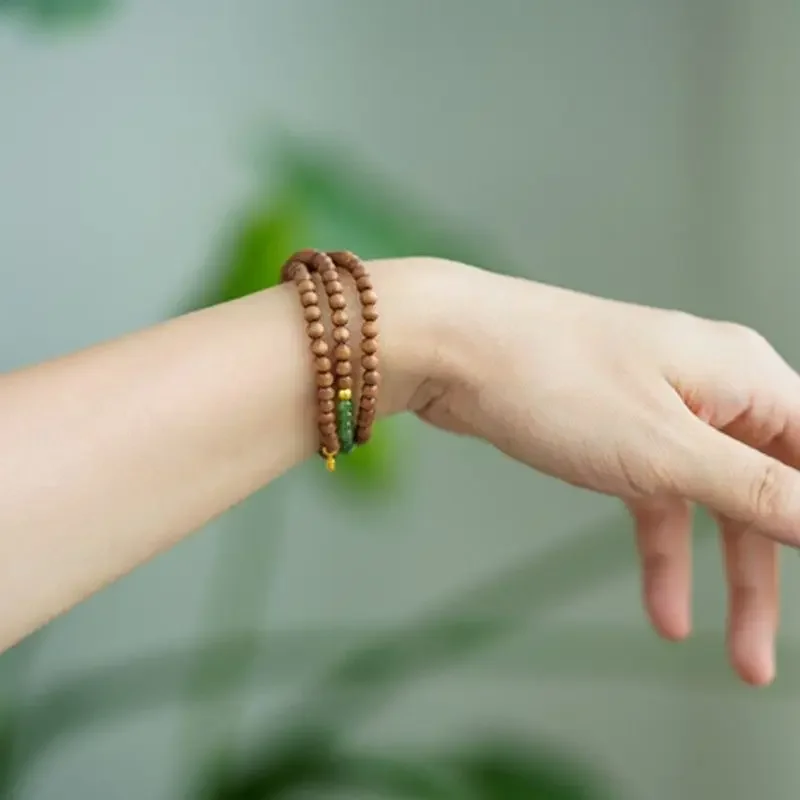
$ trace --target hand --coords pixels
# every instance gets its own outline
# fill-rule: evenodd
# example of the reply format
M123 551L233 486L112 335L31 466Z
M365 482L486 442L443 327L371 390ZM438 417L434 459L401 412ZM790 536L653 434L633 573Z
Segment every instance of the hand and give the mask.
M697 318L688 314L619 303L438 261L449 300L448 325L439 332L439 373L420 388L412 403L421 418L443 429L483 438L517 460L572 484L620 497L633 513L643 572L643 599L652 624L665 638L682 639L690 632L690 543L692 503L703 504L719 522L729 593L728 641L731 661L744 681L764 685L774 678L774 649L779 607L777 543L800 544L800 430L800 378L758 334L743 326Z

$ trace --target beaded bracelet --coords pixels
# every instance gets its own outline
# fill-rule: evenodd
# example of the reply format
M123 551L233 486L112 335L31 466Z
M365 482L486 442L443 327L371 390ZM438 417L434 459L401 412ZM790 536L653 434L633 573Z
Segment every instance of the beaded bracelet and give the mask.
M355 440L357 444L366 444L370 439L372 425L375 419L380 379L378 349L378 314L376 309L377 297L371 279L363 262L351 252L328 252L331 260L336 266L349 272L355 281L359 296L362 317L361 362L361 395L359 403Z
M334 253L335 260L328 254L306 249L294 254L283 266L280 276L283 282L294 282L299 293L316 372L320 445L319 453L324 458L329 471L334 471L338 454L350 454L357 445L368 441L375 412L379 375L377 371L377 315L374 308L377 299L363 263L350 253ZM359 404L358 427L354 423L353 402L353 381L346 300L338 266L348 271L355 280L360 293L364 321L362 327L362 396ZM325 338L325 331L315 278L319 279L327 296L332 326L333 352ZM364 361L369 354L374 360Z

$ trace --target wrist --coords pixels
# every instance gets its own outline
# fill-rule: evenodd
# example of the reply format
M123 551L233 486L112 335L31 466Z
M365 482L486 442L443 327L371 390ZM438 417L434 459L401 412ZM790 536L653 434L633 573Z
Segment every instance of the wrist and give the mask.
M383 384L379 406L380 416L409 411L417 412L434 396L442 392L463 371L464 351L462 324L468 303L463 297L465 285L463 271L469 268L457 263L435 258L408 258L372 261L367 265L379 296L380 334Z

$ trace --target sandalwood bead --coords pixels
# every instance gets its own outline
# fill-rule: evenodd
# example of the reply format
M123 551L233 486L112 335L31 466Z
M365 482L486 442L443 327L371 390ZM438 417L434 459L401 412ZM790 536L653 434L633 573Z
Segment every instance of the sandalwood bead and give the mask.
M342 309L337 309L339 310L334 311L331 318L332 323L336 326L346 326L349 321L349 317L346 311Z
M320 388L325 388L332 387L334 382L333 375L329 372L325 373L317 373L317 386Z
M366 385L362 387L362 396L369 398L373 398L377 397L378 391L378 385Z
M317 321L321 319L321 309L317 306L309 306L304 309L304 318L306 322L313 322Z
M309 291L302 294L301 298L301 302L304 307L313 306L318 305L319 301L318 294L314 291Z
M324 402L333 401L336 395L335 391L332 387L332 383L327 386L319 387L318 392L318 399Z
M317 372L326 372L330 371L332 367L332 363L330 358L324 356L316 359L315 365Z
M366 321L373 322L377 320L379 316L375 306L370 306L362 309L362 318Z
M340 343L344 343L348 341L350 337L349 330L345 327L336 327L333 332L333 338L336 342Z
M351 375L352 371L352 364L348 361L339 361L336 365L336 374L339 376L347 376Z
M357 289L361 292L373 289L373 285L370 277L366 275L362 275L356 279L356 285Z
M309 278L304 278L297 282L297 288L300 293L303 294L310 292L313 292L317 289L313 280Z
M340 361L347 360L351 358L351 348L346 344L340 344L335 347L334 352L334 357Z
M335 436L336 432L336 427L335 422L326 423L319 426L320 433L325 437L331 437Z
M342 283L338 280L333 280L325 283L325 288L328 295L342 294L344 290Z
M353 380L351 376L344 376L339 379L338 383L340 389L347 389L352 390L353 386Z
M321 434L322 443L322 447L330 453L334 455L338 454L339 450L339 446L338 437L335 435L327 435Z
M378 327L374 321L365 321L362 326L362 334L365 338L369 339L377 337L378 333Z
M377 356L373 355L364 355L361 360L362 367L366 370L373 371L377 369L379 362Z
M326 413L335 411L335 400L319 400L318 403L319 409L321 413Z
M324 425L328 425L336 421L336 417L334 412L321 412L318 416L318 423L320 426Z
M307 332L309 336L314 339L319 339L324 336L325 331L324 327L322 323L318 321L310 323L307 327Z
M377 294L371 289L360 292L360 299L362 303L366 306L371 306L377 304Z
M363 340L361 345L363 353L370 355L375 354L378 349L378 345L375 339L367 339Z
M368 411L372 409L376 406L377 401L375 397L365 396L360 399L359 406L364 410Z
M374 370L367 370L363 376L363 380L365 385L371 385L376 386L379 384L380 378L379 373Z
M329 350L328 344L325 340L320 338L312 342L311 349L312 353L316 356L324 356L328 354Z
M320 273L321 280L325 283L338 280L338 272L334 269L326 269Z
M346 301L344 295L340 293L336 293L329 296L329 304L331 309L335 310L340 309L344 309L346 306Z

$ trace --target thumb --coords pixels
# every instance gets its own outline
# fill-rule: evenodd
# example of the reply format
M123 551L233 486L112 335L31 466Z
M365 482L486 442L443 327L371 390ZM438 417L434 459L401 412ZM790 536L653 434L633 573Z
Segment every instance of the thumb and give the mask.
M711 511L755 528L760 532L783 543L798 547L800 543L800 472L718 431L695 417L691 417L679 444L675 466L671 476L679 494L692 501L705 506Z

